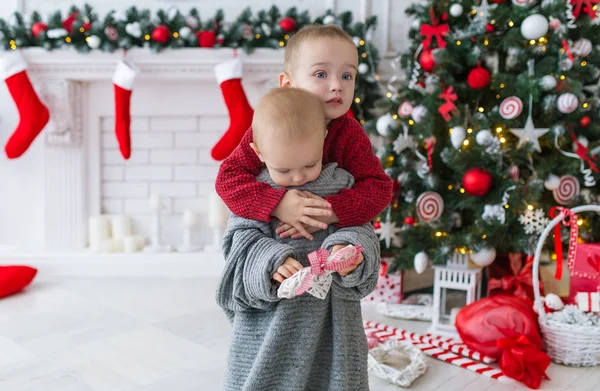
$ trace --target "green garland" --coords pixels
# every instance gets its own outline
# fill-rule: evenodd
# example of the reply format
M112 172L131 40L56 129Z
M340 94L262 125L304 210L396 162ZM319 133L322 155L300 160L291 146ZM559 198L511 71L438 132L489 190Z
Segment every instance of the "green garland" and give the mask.
M351 11L335 15L330 11L312 20L307 10L300 14L294 6L282 14L275 5L267 11L262 10L254 14L248 7L231 23L225 23L223 10L219 10L211 17L202 17L195 7L185 14L174 7L167 10L159 10L153 15L149 10L130 7L126 12L110 11L101 18L89 4L80 8L72 6L66 16L59 11L54 12L47 20L43 20L38 12L33 12L26 23L22 13L16 12L9 23L0 18L0 50L14 50L18 48L39 47L49 50L64 48L73 48L82 54L95 50L111 52L139 47L158 52L164 49L195 48L238 48L250 54L255 48L267 48L280 49L294 33L303 27L315 23L322 24L335 23L352 36L358 50L362 73L357 75L355 97L352 108L358 120L363 124L374 117L371 112L375 102L381 98L376 76L380 58L376 47L368 42L369 35L376 24L376 16L354 23Z

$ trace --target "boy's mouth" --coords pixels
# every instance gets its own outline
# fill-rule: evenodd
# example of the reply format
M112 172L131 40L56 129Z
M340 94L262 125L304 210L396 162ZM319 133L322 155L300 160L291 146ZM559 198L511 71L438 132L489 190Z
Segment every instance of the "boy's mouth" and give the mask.
M339 97L334 97L326 102L326 103L331 104L337 105L342 104L342 99Z

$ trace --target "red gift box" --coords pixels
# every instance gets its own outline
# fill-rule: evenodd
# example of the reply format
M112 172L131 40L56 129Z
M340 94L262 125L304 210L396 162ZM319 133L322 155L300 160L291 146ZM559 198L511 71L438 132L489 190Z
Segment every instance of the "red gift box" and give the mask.
M381 264L380 273L376 287L374 291L362 300L363 303L379 303L381 302L398 304L402 302L403 298L403 291L402 287L403 283L403 272L399 271L392 273L387 273L388 265L392 263L392 258L381 258Z
M569 301L574 304L577 292L597 292L600 288L600 244L596 243L576 245L574 260L570 272L570 292Z

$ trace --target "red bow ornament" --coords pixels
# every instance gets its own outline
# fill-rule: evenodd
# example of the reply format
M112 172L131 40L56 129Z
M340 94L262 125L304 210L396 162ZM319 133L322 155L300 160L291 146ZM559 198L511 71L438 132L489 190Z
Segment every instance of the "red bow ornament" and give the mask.
M542 379L549 379L545 372L549 365L551 360L549 356L538 347L529 341L524 335L511 338L505 338L497 340L497 347L503 350L499 365L501 370L508 376L521 382L532 389L539 389Z
M598 167L594 164L597 158L594 156L588 156L588 148L583 145L575 136L572 132L571 137L575 145L576 149L575 153L580 157L583 161L588 163L590 167L594 172L598 172Z
M584 5L585 7L585 13L592 19L594 19L596 15L596 10L594 10L594 4L598 4L600 0L570 0L570 4L574 6L573 12L572 12L575 17L578 18L583 10Z
M533 257L529 255L523 268L521 268L522 263L521 258L521 254L515 253L511 253L509 256L509 263L513 275L504 276L499 279L495 278L491 278L489 281L488 286L490 290L500 289L504 293L510 294L524 299L533 300L532 275L532 271Z
M445 101L438 109L439 112L447 122L451 120L451 115L455 115L459 112L455 104L458 98L456 93L453 91L453 87L451 86L442 91L444 92L439 95L439 98Z
M430 16L431 24L422 24L420 27L420 34L425 37L425 38L422 44L424 49L429 49L432 40L435 36L437 42L437 46L442 49L446 47L446 43L443 37L446 37L449 33L449 28L448 24L439 24L438 18L436 18L434 12L433 8L430 8Z

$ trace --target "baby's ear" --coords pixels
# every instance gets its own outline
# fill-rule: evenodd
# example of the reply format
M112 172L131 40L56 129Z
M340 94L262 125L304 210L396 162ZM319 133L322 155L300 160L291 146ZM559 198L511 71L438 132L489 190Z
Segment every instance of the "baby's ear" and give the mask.
M281 72L279 76L279 86L282 87L291 87L291 80L290 75L286 72Z
M260 160L260 161L264 163L264 160L261 153L260 152L256 144L252 142L251 144L250 142L250 146Z

